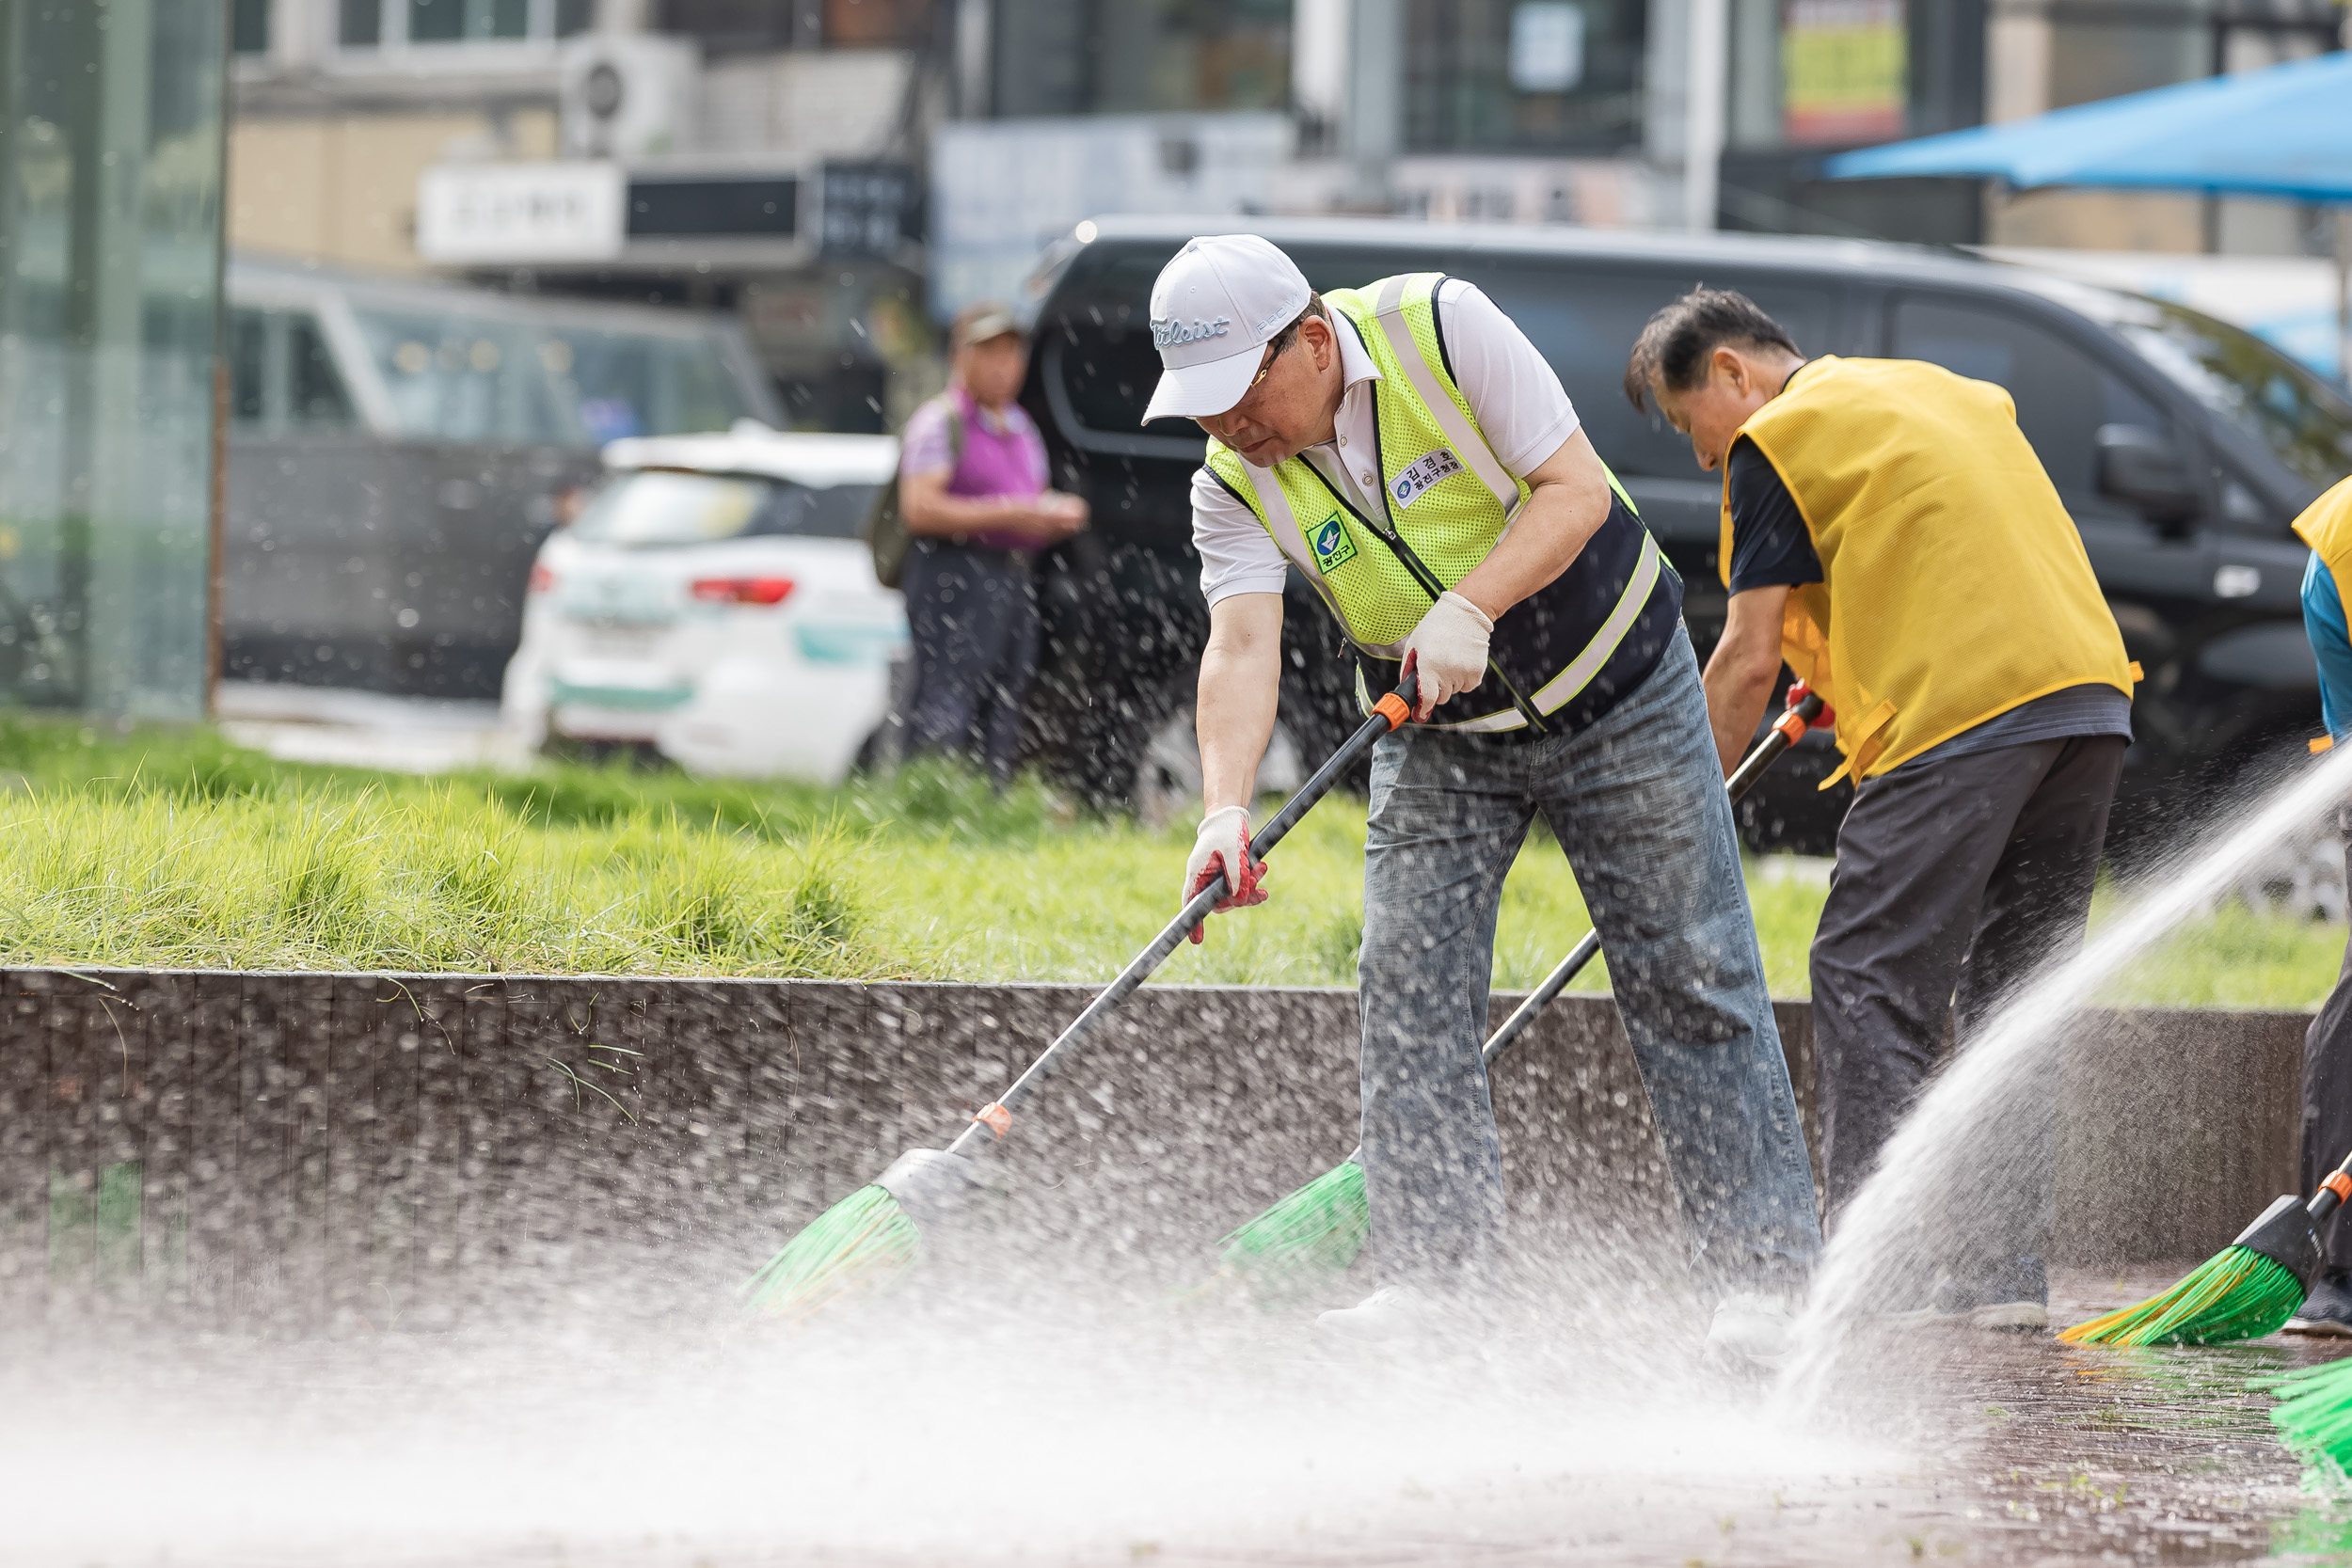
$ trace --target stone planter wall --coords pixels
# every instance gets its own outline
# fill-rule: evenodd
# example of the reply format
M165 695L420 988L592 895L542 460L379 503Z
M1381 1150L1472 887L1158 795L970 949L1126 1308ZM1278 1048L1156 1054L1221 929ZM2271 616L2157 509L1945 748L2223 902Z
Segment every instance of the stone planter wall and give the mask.
M1090 997L1079 987L25 970L0 973L0 1310L66 1321L163 1314L202 1326L302 1331L454 1322L482 1309L519 1311L653 1276L703 1288L736 1278L823 1206L869 1180L904 1146L942 1143ZM1354 1143L1354 996L1346 990L1170 987L1139 992L1107 1037L1049 1085L996 1157L1019 1213L1089 1268L1209 1245L1228 1227L1344 1155ZM2295 1177L2301 1014L2152 1012L2097 1016L2065 1097L2059 1257L2102 1265L2198 1258L2220 1245ZM1639 1243L1675 1235L1672 1201L1638 1077L1608 998L1570 995L1555 1005L1497 1076L1495 1094L1518 1232L1620 1230ZM1812 1132L1809 1007L1778 1006L1786 1049Z

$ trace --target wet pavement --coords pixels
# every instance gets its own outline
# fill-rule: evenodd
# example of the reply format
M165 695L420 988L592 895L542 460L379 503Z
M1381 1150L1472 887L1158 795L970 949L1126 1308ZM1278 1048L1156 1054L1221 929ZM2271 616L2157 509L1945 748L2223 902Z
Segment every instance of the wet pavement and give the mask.
M1061 1322L900 1306L852 1326L783 1338L681 1320L656 1338L592 1308L505 1338L404 1333L270 1342L239 1337L41 1349L0 1335L0 1564L696 1568L761 1564L879 1568L998 1562L1204 1568L1566 1564L2352 1562L2352 1496L2308 1490L2300 1466L2276 1445L2251 1375L2322 1357L2337 1347L2287 1340L2197 1351L2072 1349L2048 1338L1910 1327L1853 1348L1815 1418L1796 1419L1771 1391L1691 1368L1697 1321L1652 1303L1612 1323L1599 1292L1548 1305L1542 1328L1421 1365L1317 1354L1304 1318L1103 1308ZM2060 1322L2146 1294L2173 1275L2060 1278Z

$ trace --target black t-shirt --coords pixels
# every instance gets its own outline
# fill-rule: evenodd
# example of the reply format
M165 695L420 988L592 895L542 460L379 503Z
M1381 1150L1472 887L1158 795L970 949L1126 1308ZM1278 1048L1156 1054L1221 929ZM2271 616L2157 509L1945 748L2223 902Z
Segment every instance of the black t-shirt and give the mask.
M1732 557L1728 589L1733 594L1766 586L1796 586L1823 581L1823 571L1796 501L1775 468L1752 440L1742 436L1734 442L1728 457L1728 490L1732 522Z

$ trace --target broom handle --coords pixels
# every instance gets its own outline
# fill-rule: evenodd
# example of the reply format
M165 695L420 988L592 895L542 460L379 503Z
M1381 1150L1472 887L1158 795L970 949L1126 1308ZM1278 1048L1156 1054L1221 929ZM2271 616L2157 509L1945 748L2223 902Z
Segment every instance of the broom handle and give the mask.
M1482 1061L1489 1067L1520 1039L1535 1019L1600 952L1598 930L1591 929L1498 1028L1482 1048ZM1764 738L1752 748L1725 782L1729 800L1736 803L1819 716L1824 706L1821 698L1800 684L1791 688L1792 702ZM2352 1156L2346 1156L2347 1183L2352 1185ZM1360 1163L1360 1145L1349 1161Z
M1179 913L1033 1062L993 1103L977 1114L948 1148L949 1154L967 1155L975 1150L984 1129L992 1129L999 1138L1009 1122L1009 1111L1042 1081L1062 1052L1092 1033L1099 1022L1128 997L1213 911L1227 893L1227 881L1221 871L1184 905ZM1407 674L1393 691L1375 705L1375 711L1250 840L1249 852L1258 859L1270 852L1376 741L1399 727L1409 717L1417 696L1417 675Z
M2347 1154L2343 1164L2324 1181L2306 1206L2307 1214L2313 1223L2324 1222L2344 1202L2347 1195L2352 1195L2352 1154Z
M1599 952L1599 939L1596 928L1589 931L1496 1031L1482 1049L1482 1058L1489 1066L1518 1040L1536 1017ZM1822 711L1822 699L1801 685L1790 689L1795 699L1761 741L1752 748L1725 782L1729 800L1737 802Z

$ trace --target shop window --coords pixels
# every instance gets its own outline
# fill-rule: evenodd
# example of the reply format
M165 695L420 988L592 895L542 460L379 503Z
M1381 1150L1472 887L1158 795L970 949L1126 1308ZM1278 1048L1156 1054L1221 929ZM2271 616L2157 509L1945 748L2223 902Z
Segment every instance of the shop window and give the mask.
M1405 141L1411 150L1607 151L1641 141L1643 62L1647 8L1642 0L1406 0Z
M338 0L338 40L344 49L410 46L431 47L471 44L510 44L547 40L583 32L594 23L594 0Z
M1089 5L1087 0L1009 0L992 14L993 103L1001 116L1286 109L1290 103L1292 7L1289 0L1129 0L1118 5Z
M229 329L232 421L241 426L258 426L264 421L266 410L266 320L261 311L236 309L231 314Z

